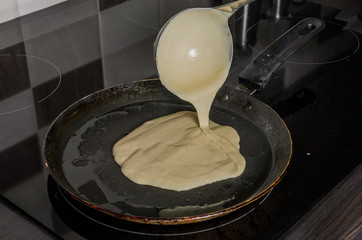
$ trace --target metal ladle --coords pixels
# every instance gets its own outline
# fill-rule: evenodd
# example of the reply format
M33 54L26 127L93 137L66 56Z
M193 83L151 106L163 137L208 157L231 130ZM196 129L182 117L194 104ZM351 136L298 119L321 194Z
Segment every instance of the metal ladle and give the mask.
M254 0L238 0L236 1L208 9L215 9L230 13L230 17L239 9L244 6L250 3L256 1ZM169 19L162 27L158 33L158 34L154 43L154 53L156 53L158 44L163 32L165 28L173 19L186 11L193 9L194 8L189 8L178 13Z
M174 16L162 27L157 36L154 45L154 55L160 79L162 83L166 88L185 101L191 102L199 114L199 110L206 111L207 108L198 108L194 98L202 99L204 106L209 104L211 106L212 101L217 91L225 81L227 76L216 77L220 72L218 60L223 61L214 49L219 48L226 58L230 58L225 62L232 60L233 48L231 33L227 25L229 19L238 9L255 0L240 0L212 8L190 8L180 12ZM208 126L208 118L204 117L200 120L200 116L208 116L207 112L199 115L200 126ZM226 41L223 47L213 39L216 32L219 36ZM192 16L201 16L192 20L186 14L198 14ZM178 66L172 70L167 69L159 66ZM165 29L180 29L184 29L182 30L170 33ZM204 65L207 60L207 67L200 71L198 66ZM197 88L193 87L195 83L199 84ZM210 31L204 31L205 28L209 29L211 25ZM196 32L202 34L195 37ZM204 96L213 96L209 97L204 98ZM182 66L178 67L181 62ZM181 48L181 50L174 50Z
M238 0L233 2L218 6L211 8L204 8L207 9L216 9L221 11L230 13L229 19L238 9L250 3L256 1L254 0ZM167 25L169 25L174 19L187 11L194 9L192 8L188 8L178 13L169 19L162 27L158 33L155 40L154 45L154 56L157 62L157 60L156 55L157 57L157 50L159 43L161 37L163 32Z

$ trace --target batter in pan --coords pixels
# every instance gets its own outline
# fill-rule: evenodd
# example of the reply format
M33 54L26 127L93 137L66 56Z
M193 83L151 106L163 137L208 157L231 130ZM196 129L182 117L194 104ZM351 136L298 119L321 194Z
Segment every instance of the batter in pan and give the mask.
M116 143L113 149L113 154L116 161L121 167L123 174L133 181L139 184L144 184L177 191L187 190L221 180L239 176L245 168L245 161L243 157L239 152L239 137L236 131L232 128L227 126L222 126L210 121L210 130L206 131L202 131L198 124L196 113L188 111L179 112L146 122Z
M194 9L184 12L176 17L166 26L159 41L156 56L157 66L162 83L172 92L195 106L197 113L185 111L176 113L146 122L116 143L113 148L113 153L115 160L121 167L121 171L131 180L137 183L178 191L187 190L218 181L239 176L245 170L245 160L239 151L239 136L233 128L219 125L209 121L209 113L212 102L218 90L225 81L231 64L232 52L230 53L232 43L227 24L228 13L212 9Z

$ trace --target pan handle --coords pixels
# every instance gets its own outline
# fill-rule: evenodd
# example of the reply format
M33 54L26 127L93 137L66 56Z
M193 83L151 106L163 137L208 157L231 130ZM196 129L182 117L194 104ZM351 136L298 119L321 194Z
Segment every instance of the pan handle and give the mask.
M316 18L307 18L302 20L282 35L272 43L253 60L239 75L239 82L244 88L258 90L263 89L269 80L271 76L279 67L282 64L298 49L311 39L326 26L323 20Z

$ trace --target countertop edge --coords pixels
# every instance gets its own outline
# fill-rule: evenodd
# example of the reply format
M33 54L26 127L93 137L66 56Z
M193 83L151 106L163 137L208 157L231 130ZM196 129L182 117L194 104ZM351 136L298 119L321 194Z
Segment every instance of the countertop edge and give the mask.
M328 193L306 214L293 225L287 232L282 235L281 240L288 240L292 239L305 240L314 240L312 239L324 240L328 239L339 240L345 239L352 240L362 239L362 206L361 202L362 198L362 164L359 164L356 168L351 171L345 178Z

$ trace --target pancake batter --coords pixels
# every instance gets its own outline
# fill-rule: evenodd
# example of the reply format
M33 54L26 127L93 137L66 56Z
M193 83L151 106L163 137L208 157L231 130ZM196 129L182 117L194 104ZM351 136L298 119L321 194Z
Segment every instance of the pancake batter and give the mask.
M211 130L206 133L202 132L198 124L196 113L188 111L183 111L152 120L145 123L120 140L114 145L113 152L116 162L120 165L125 176L139 184L144 184L177 191L188 190L200 186L225 179L239 176L245 167L245 160L239 152L239 137L236 131L231 127L219 125L213 122L210 123Z
M179 97L193 104L197 111L198 118L194 112L181 112L162 117L145 123L115 144L113 150L115 161L119 164L124 175L134 182L177 191L187 190L214 182L239 176L245 170L245 160L239 151L239 136L234 129L211 122L209 127L209 113L212 102L218 90L226 80L232 59L232 40L227 21L231 13L213 9L190 9L175 16L164 29L158 43L156 55L157 66L161 81L168 89Z

